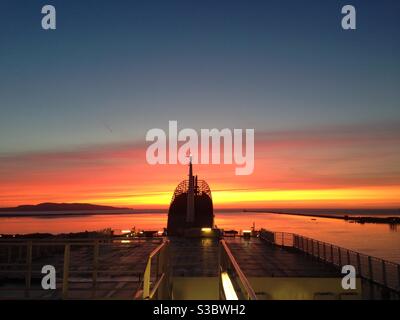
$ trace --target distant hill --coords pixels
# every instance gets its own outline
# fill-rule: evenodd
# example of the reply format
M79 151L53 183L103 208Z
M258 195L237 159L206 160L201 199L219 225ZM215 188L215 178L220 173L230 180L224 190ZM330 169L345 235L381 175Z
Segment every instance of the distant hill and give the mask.
M42 203L35 205L21 205L16 207L4 208L0 208L0 212L42 212L47 211L45 212L52 211L81 211L86 210L84 211L97 210L120 210L125 208L120 208L109 206L105 206L89 204L81 203Z

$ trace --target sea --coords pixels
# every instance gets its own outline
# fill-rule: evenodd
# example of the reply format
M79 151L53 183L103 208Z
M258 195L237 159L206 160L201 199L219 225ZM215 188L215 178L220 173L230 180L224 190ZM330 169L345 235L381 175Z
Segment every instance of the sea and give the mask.
M264 228L273 231L295 233L350 249L358 252L395 262L400 263L400 225L381 224L369 223L362 224L334 218L335 214L332 214L332 218L324 218L315 216L315 212L308 216L302 216L286 214L279 214L264 212L245 212L238 210L216 210L215 215L215 224L220 228L227 230L250 230L254 225L256 229ZM167 213L163 211L126 213L122 214L118 212L105 214L101 212L90 212L71 215L54 215L49 213L45 214L36 213L34 216L0 217L0 234L51 233L55 234L88 231L97 231L110 228L118 232L134 228L138 230L163 230L167 223Z

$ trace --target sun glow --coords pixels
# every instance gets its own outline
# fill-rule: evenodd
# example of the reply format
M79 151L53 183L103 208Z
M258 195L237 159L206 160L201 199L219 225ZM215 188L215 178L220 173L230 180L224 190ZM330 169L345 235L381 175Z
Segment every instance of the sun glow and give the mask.
M348 160L344 163L321 162L320 158L336 157L338 151L327 150L329 143L323 140L316 145L315 139L300 141L298 135L279 140L273 144L269 141L257 143L258 156L254 174L247 176L234 176L231 165L195 165L195 171L201 179L205 179L211 188L214 208L311 207L364 207L399 208L400 186L397 174L387 175L382 168L389 168L396 162L374 157L358 157L349 152L346 158L347 147L340 153ZM181 165L149 166L143 158L144 151L141 146L132 150L128 147L96 150L83 150L72 153L39 153L13 157L2 163L3 176L0 185L0 192L3 198L1 206L8 207L24 204L35 204L43 202L76 202L123 207L156 209L169 207L174 190L180 181L186 179L187 168ZM96 159L97 165L87 171L86 159ZM378 178L367 170L360 172L364 168L375 168L375 172L382 172L382 178ZM297 158L289 153L296 146ZM275 153L273 158L266 156L272 149ZM334 146L343 142L334 140L330 142ZM309 160L310 153L316 160ZM139 159L135 164L131 159Z
M240 208L282 205L290 207L292 205L297 206L301 205L314 206L334 205L338 206L343 205L364 205L374 206L396 204L400 196L400 187L394 186L393 187L347 188L328 189L280 190L248 190L240 191L230 190L224 191L220 188L212 193L213 202L215 207L236 207ZM113 195L103 198L95 198L83 199L80 201L85 202L109 205L156 208L168 208L172 195L172 191L165 192L142 194L139 196L121 196Z

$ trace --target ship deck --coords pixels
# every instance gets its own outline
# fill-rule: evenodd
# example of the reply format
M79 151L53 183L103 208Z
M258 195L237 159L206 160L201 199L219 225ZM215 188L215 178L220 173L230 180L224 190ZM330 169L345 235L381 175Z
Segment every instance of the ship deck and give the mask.
M228 245L234 257L246 276L251 277L324 277L329 278L341 276L336 268L311 258L311 257L292 249L286 248L280 248L270 244L258 238L244 239L241 237L226 237L224 239ZM199 277L209 277L218 276L218 240L195 238L191 239L185 238L170 238L170 243L172 263L172 270L173 276Z
M154 241L146 239L125 244L117 243L104 243L99 246L98 259L95 275L94 274L94 248L90 241L77 246L67 239L63 242L54 242L53 251L46 252L47 247L51 247L51 243L44 245L39 245L40 241L34 244L33 249L34 253L38 252L38 247L42 248L42 254L33 257L32 261L31 282L28 297L36 299L60 299L62 295L64 259L64 247L67 243L71 245L69 261L69 287L68 298L73 299L110 299L114 298L121 299L131 299L140 286L149 255L160 243L159 238ZM26 299L26 275L27 265L25 261L26 257L26 243L21 241L21 245L3 246L3 251L10 248L9 257L12 263L6 261L7 255L0 255L0 299ZM56 270L56 290L43 290L40 282L43 276L41 269L43 265L53 265Z
M341 263L331 263L323 260L319 254L313 255L289 243L304 243L294 239L283 247L279 244L269 242L268 238L225 237L221 243L218 238L196 238L168 237L168 241L158 238L105 241L64 239L56 241L41 240L29 241L0 241L0 300L5 299L137 299L149 297L156 283L158 289L152 297L159 299L221 299L221 274L228 274L240 289L238 295L254 291L259 299L314 299L321 294L340 299L344 296L338 280L342 277L340 270ZM367 284L363 282L363 297L367 299L381 296L398 298L397 290L387 286ZM42 276L41 267L50 264L56 268L56 290L42 290L41 285ZM397 264L385 262L387 281L393 281L393 270L400 270ZM335 259L336 248L329 244L330 252L329 259ZM361 298L360 290L352 293L351 298ZM315 242L313 246L305 245L306 249L319 247ZM382 260L370 258L371 263L376 260L382 266ZM346 249L346 255L351 257L351 252ZM294 289L281 291L282 287ZM363 262L364 256L360 256L360 261ZM356 286L361 288L361 282Z
M182 277L216 277L219 275L218 270L218 259L219 241L218 239L204 238L187 238L169 237L170 244L172 275Z
M232 253L240 267L246 276L251 277L324 277L329 278L341 276L337 269L333 267L310 257L294 249L286 248L281 248L270 244L258 238L245 239L241 238L224 238Z

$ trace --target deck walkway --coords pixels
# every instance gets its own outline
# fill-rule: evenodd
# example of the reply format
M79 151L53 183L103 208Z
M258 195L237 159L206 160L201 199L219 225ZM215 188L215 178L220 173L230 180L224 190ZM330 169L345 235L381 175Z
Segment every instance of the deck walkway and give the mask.
M258 238L252 238L247 240L242 238L224 238L239 265L247 277L331 277L342 277L336 268L316 260L297 251L287 248L283 249L268 243Z
M219 275L218 270L218 259L219 241L218 239L194 238L186 238L170 237L170 247L172 274L173 276L202 277L216 277Z
M297 251L286 248L282 249L257 238L253 238L246 240L240 237L232 238L227 237L225 240L236 260L246 276L251 277L331 277L342 277L336 268L316 260ZM218 252L219 248L218 240L194 238L193 239L183 238L170 238L171 264L173 276L202 277L207 277L218 276Z

